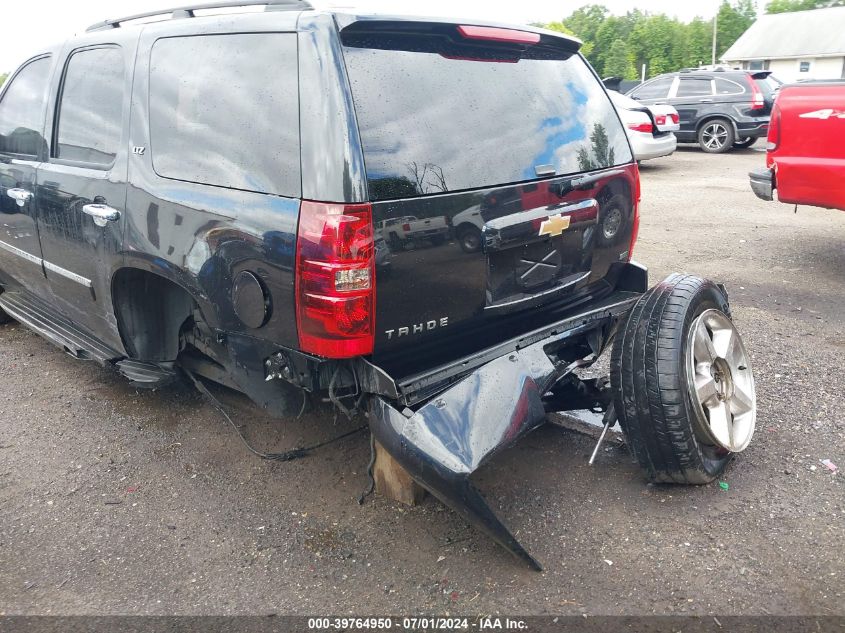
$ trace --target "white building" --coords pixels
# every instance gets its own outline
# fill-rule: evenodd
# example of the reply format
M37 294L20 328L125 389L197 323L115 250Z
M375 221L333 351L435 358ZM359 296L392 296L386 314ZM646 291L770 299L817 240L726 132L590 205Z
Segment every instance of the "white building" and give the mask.
M803 79L832 79L845 78L845 7L830 8L766 15L761 16L722 56L722 60L731 66L754 70L771 70L775 76L784 81L793 81Z

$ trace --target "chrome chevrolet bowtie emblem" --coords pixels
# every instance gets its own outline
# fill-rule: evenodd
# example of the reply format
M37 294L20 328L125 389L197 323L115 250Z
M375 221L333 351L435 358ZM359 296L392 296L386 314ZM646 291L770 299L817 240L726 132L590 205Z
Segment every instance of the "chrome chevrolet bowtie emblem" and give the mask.
M570 217L557 214L548 217L548 219L542 222L539 232L540 236L548 235L551 236L555 236L559 235L570 226Z

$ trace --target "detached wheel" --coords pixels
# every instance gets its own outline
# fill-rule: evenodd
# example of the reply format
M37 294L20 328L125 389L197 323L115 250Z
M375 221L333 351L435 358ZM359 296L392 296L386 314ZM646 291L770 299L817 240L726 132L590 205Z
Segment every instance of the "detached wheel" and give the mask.
M698 142L702 150L709 153L724 153L732 148L735 140L733 127L729 121L722 119L713 119L703 124L698 132Z
M650 481L661 483L705 484L720 475L734 454L746 449L753 435L756 417L756 398L750 362L740 336L731 320L727 298L713 282L690 275L672 275L646 293L635 305L617 334L611 357L611 379L615 409L631 450Z
M755 143L757 139L755 138L740 138L733 143L733 147L739 149L743 149L751 147Z

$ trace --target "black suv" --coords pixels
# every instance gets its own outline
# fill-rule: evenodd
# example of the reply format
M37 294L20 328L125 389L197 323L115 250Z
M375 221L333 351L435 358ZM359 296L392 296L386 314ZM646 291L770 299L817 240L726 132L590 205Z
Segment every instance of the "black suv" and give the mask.
M27 61L6 83L0 98L0 309L75 356L113 366L138 386L157 387L186 375L228 384L280 417L298 412L314 395L346 411L365 410L378 446L423 485L517 555L539 568L470 483L469 476L494 453L545 422L545 412L588 408L604 412L607 425L618 418L650 480L699 484L714 479L751 438L755 413L753 379L722 288L697 277L675 275L648 291L646 269L631 261L639 219L639 176L625 132L606 93L572 38L535 28L315 11L298 1L232 2L233 7L266 4L265 12L219 12L225 2L107 21ZM393 248L379 229L395 218L434 219L451 227L475 212L481 247L462 248L453 231L421 248ZM581 378L576 370L591 365L615 338L611 381Z
M679 142L697 142L704 152L723 153L734 147L741 148L751 146L756 139L767 135L773 99L771 89L766 80L770 71L755 72L728 70L717 70L711 71L691 70L660 75L628 91L627 96L649 105L660 103L670 104L676 108L680 117L680 131L674 132Z

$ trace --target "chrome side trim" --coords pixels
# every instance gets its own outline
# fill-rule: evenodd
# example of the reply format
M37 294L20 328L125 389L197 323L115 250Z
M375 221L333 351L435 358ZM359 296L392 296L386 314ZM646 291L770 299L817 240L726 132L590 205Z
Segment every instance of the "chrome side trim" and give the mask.
M1 248L28 261L37 265L42 265L43 261L40 257L35 256L12 245L2 241L0 241L0 248Z
M0 241L0 248L5 250L34 264L41 266L49 270L78 283L88 288L92 288L93 284L91 280L27 252L3 241Z
M88 288L92 288L92 281L84 277L45 260L43 264L45 268L80 284Z

